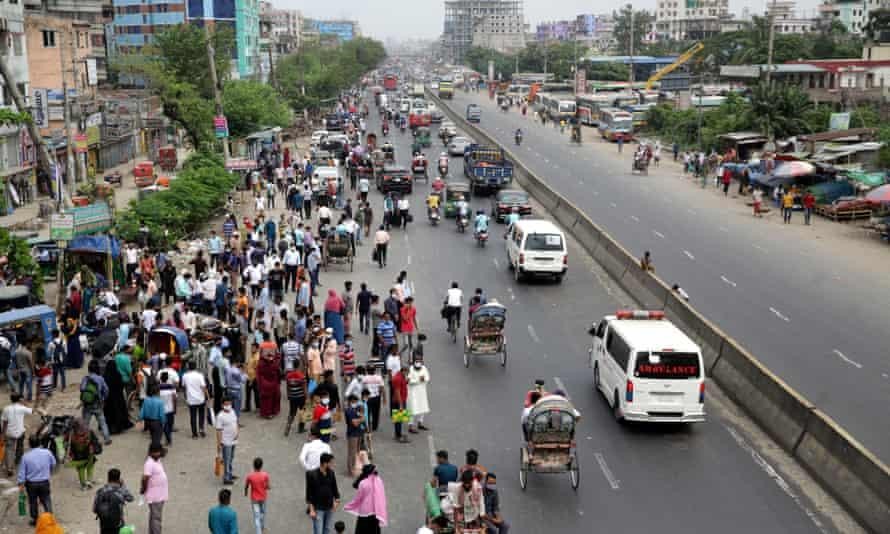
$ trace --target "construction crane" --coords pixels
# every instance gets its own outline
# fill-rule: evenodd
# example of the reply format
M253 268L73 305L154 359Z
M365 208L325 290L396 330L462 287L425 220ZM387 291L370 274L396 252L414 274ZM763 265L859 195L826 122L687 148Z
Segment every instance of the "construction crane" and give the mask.
M658 70L647 80L645 88L646 91L651 90L653 85L662 78L687 62L696 54L702 50L704 46L701 42L697 42L685 52L681 55L672 63Z

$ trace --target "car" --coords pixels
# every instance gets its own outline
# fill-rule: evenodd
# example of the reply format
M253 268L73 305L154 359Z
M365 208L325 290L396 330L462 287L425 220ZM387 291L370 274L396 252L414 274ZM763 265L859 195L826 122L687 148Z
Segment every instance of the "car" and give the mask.
M532 211L529 194L521 190L509 189L502 189L492 196L491 205L491 217L497 222L503 222L505 217L511 212L514 207L518 207L520 216L525 216L530 215Z
M315 145L319 144L322 139L326 137L331 133L326 130L317 130L312 133L311 140L311 145Z
M432 123L442 123L444 119L444 113L439 109L433 105L429 105L428 109Z
M325 117L324 124L326 129L330 131L339 131L343 129L342 119L337 114L330 114Z
M482 108L476 104L469 104L466 109L466 120L472 123L477 123L481 122Z
M513 270L515 281L520 282L524 278L532 276L545 276L553 278L557 283L561 282L567 271L568 263L568 252L564 232L548 220L520 219L509 228L505 242L509 269Z
M385 164L383 168L382 172L378 173L376 184L378 190L385 195L390 192L412 193L413 187L413 176L409 169L398 165Z
M454 156L463 156L466 148L474 142L465 137L456 137L452 139L448 146L448 151L449 155Z

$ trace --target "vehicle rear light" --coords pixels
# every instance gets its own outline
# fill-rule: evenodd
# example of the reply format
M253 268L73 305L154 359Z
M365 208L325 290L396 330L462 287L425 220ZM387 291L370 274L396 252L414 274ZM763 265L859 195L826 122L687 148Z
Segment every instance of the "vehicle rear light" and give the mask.
M699 403L703 403L704 402L705 392L705 383L703 380L700 384L699 391Z
M567 266L568 262L568 256L569 255L565 254L563 256L563 265L566 266Z
M524 264L524 254L521 253L519 256L519 264Z
M648 319L657 320L664 319L665 316L663 311L659 310L620 310L616 312L616 318L621 319Z
M627 403L632 403L634 395L634 385L632 381L628 379L626 383L626 391L625 398Z

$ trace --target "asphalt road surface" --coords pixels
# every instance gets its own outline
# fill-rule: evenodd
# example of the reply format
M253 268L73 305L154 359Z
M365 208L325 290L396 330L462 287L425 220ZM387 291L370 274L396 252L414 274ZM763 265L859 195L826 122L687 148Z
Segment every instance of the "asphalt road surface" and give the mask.
M583 128L584 147L571 146L568 135L523 118L514 106L507 114L499 111L486 95L459 92L449 106L460 113L470 101L483 105L481 128L520 155L522 162L585 212L629 250L641 256L644 250L651 251L659 276L669 284L678 283L690 294L693 305L759 357L768 367L842 425L884 461L890 461L890 431L884 423L890 391L890 364L885 351L890 342L886 306L890 298L890 282L881 268L856 254L857 245L837 249L817 239L814 227L802 227L802 214L794 214L794 228L752 218L750 212L676 178L674 170L650 168L648 176L630 174L630 154L616 158L617 147L601 141L595 129ZM520 148L515 147L514 132L521 127L525 136ZM836 224L815 216L814 225ZM663 150L663 160L670 157L669 150ZM635 144L623 148L632 153Z
M503 511L517 532L579 532L588 530L634 532L652 531L677 532L684 530L734 532L832 532L835 524L791 481L787 485L740 434L736 410L722 402L709 404L709 421L696 426L616 425L603 398L592 390L592 374L587 362L588 324L630 301L574 243L570 243L569 271L562 285L544 281L516 285L506 264L501 225L492 224L488 246L479 249L470 232L458 234L451 218L434 228L427 222L423 202L429 187L420 183L411 198L415 222L406 230L394 229L390 271L406 268L415 285L421 330L429 335L425 353L431 372L431 433L416 436L412 447L428 446L431 455L439 448L449 449L454 463L461 465L465 449L478 448L482 465L498 474ZM583 415L577 435L582 480L577 493L572 490L568 475L530 475L528 489L524 493L517 484L521 438L519 419L524 395L536 378L545 378L548 388L565 388ZM461 340L453 345L437 312L451 281L458 281L467 296L478 286L508 307L508 360L505 368L492 356L472 357L469 369L463 366ZM408 166L411 134L390 133L399 162ZM451 158L451 179L461 179L462 159ZM433 128L434 146L425 151L434 163L441 149ZM472 198L473 209L488 208L489 197ZM379 122L375 117L369 122L380 143ZM375 213L380 213L380 196L373 195Z

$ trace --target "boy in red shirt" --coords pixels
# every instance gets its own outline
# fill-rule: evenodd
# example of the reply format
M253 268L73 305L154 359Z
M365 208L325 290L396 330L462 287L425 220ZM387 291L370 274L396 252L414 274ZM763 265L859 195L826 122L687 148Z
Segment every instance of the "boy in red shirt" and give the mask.
M266 519L265 520L266 508L266 504L268 492L271 488L269 474L262 470L263 464L262 458L256 457L253 463L254 471L247 476L245 480L244 493L246 497L250 489L250 496L252 507L256 532L260 534L265 531Z
M303 372L296 366L287 373L285 379L287 396L289 403L289 412L284 436L288 436L295 417L299 416L298 431L301 434L304 430L304 425L302 413L306 403L306 378Z
M412 350L414 346L414 342L418 327L416 319L416 309L413 304L413 297L408 296L405 300L405 302L400 309L399 314L399 332L402 338L401 343L402 351L407 350Z

